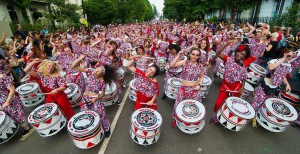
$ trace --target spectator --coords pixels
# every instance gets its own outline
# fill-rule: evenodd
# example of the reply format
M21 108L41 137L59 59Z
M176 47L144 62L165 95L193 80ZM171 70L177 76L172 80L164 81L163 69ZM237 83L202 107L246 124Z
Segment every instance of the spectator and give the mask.
M44 25L42 31L42 35L44 35L44 36L49 33L46 25Z
M25 33L22 29L22 28L21 24L17 24L17 32L16 30L15 35L20 35L22 39L26 39L26 37L27 37Z

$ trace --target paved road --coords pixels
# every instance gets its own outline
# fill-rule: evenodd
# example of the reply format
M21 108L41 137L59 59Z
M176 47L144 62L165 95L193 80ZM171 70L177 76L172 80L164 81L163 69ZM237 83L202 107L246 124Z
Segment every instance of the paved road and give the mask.
M159 75L158 77L160 84L160 95L158 100L158 111L161 115L163 119L163 123L161 129L161 135L157 143L147 147L136 144L129 136L130 120L131 115L133 112L134 104L130 99L126 99L124 107L119 117L117 124L105 150L105 154L119 154L152 153L172 154L191 153L263 153L300 153L300 148L297 144L300 138L299 129L290 127L283 133L273 133L268 131L261 127L253 128L249 123L244 130L240 132L232 132L219 125L210 125L208 122L211 116L215 101L218 94L218 90L221 83L221 79L216 79L214 83L211 85L208 97L202 101L206 108L206 123L203 130L199 133L192 135L184 134L177 128L171 128L172 112L174 101L169 99L164 100L160 100L162 93L163 75ZM57 153L65 154L69 153L74 154L82 154L86 153L93 154L97 154L102 146L104 148L103 141L93 149L82 150L74 146L67 132L66 128L65 128L54 136L46 138L41 138L35 131L24 141L19 141L22 131L19 131L18 133L11 141L0 146L0 153L3 154L8 153L17 154L21 153L40 154L40 153L49 154ZM120 106L118 105L107 107L106 108L109 120L113 121L114 118ZM127 84L132 79L132 75L127 72L126 77ZM34 108L27 108L28 115ZM123 90L121 98L122 98L128 87ZM79 107L74 110L79 112Z

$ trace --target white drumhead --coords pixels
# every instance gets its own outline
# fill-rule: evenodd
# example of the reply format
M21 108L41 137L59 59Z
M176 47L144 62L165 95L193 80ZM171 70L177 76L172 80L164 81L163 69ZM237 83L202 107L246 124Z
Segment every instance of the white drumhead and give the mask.
M174 87L179 87L183 84L181 84L181 79L180 78L172 77L167 80L168 84Z
M28 118L28 122L31 123L38 123L45 120L46 119L50 118L57 110L58 108L56 104L54 103L47 103L45 104L40 106L30 113L29 117Z
M6 117L6 113L4 111L0 111L0 127L2 125Z
M127 59L124 59L123 62L123 66L127 66L129 62Z
M32 92L38 88L40 86L36 83L32 83L34 82L30 83L27 83L20 86L15 90L20 94L26 94Z
M263 67L257 64L253 63L251 63L250 65L250 69L251 68L257 72L259 72L263 74L266 74L267 72Z
M134 90L138 90L136 88L136 79L134 79L130 81L130 87L134 89Z
M254 89L249 83L245 82L244 89L246 89L248 91L253 92L254 90Z
M67 128L70 133L75 136L91 132L97 127L99 126L100 122L100 116L94 111L88 110L90 111L83 111L76 114L69 120Z
M179 118L184 121L186 122L190 122L192 123L197 122L201 120L205 117L206 113L204 105L198 101L190 99L189 99L181 101L177 106L175 111L178 117Z
M285 101L280 99L274 98L270 98L266 100L265 103L267 110L270 112L276 117L286 121L295 121L297 119L298 115L294 107Z
M202 83L202 85L208 86L206 85L211 85L212 81L211 80L208 76L204 75L203 85Z
M252 119L255 115L255 111L253 107L246 101L240 98L236 97L230 97L228 98L227 98L225 102L226 102L227 106L230 110L231 111L236 115L242 118L247 119Z
M157 129L161 126L162 122L162 118L160 114L155 110L150 108L141 108L137 110L132 114L131 119L134 126L141 130L155 130Z
M78 86L74 83L69 83L67 84L68 88L65 90L63 91L67 94L68 98L70 95L70 97L77 93L78 89Z
M124 74L124 70L121 68L120 67L117 71L117 75L120 76L123 74Z
M115 83L111 83L111 85L107 84L106 85L105 95L107 95L114 92L115 90L116 92L116 84Z
M27 74L26 76L21 79L21 81L22 83L28 81L29 79L29 75Z

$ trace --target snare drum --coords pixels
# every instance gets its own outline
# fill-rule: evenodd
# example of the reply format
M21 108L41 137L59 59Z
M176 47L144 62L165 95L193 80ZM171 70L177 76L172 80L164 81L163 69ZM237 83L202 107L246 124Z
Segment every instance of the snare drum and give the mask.
M181 80L180 78L172 77L168 79L167 82L168 83L166 88L165 91L166 96L172 99L176 99L176 96L179 89L182 84L181 85Z
M8 141L17 133L19 126L20 125L11 118L3 111L0 111L0 144L2 144Z
M79 148L84 149L88 149L93 147L97 145L103 139L104 133L104 129L103 129L100 121L100 117L96 112L92 111L83 111L74 115L69 121L67 126L68 132L74 144Z
M150 108L140 108L133 113L131 117L131 122L130 135L131 137L134 141L135 142L140 145L149 145L153 144L157 142L160 136L160 129L162 122L162 118L160 114L155 110Z
M225 72L224 65L224 64L222 60L219 65L218 69L216 73L216 75L222 79L223 79L224 73Z
M248 81L250 83L254 84L258 84L259 80L264 77L267 72L264 68L257 64L253 63L251 63L249 68L248 69L248 79L245 80Z
M123 85L124 83L125 75L125 71L121 68L120 67L117 71L118 78L120 85Z
M111 86L108 84L106 84L105 96L102 98L102 102L104 106L109 106L114 104L118 101L117 88L115 83L112 83Z
M299 94L294 93L293 91L289 92L284 92L286 91L282 90L280 96L281 98L289 103L295 107L300 106L300 98Z
M160 71L164 71L165 70L166 62L166 58L164 57L158 57L157 62L158 65L160 69Z
M137 90L136 85L137 87L136 83L136 79L134 79L130 81L130 89L129 98L133 101L135 102L136 100L136 94Z
M250 94L254 92L254 89L249 83L245 82L244 89L244 90L241 96L242 99L246 99Z
M68 88L64 91L67 95L67 96L71 103L71 106L74 107L78 106L78 104L82 101L82 97L81 92L78 86L76 85L78 84L73 83L69 83L67 84Z
M212 82L212 81L208 76L204 75L204 79L202 85L201 86L201 90L200 88L201 92L201 95L202 97L207 95L209 91L210 86Z
M188 134L194 134L200 132L203 128L205 124L206 113L205 108L203 104L195 100L189 99L181 101L178 105L177 105L175 110L176 114L175 118L176 122L176 124L181 131Z
M47 103L45 104L40 106L33 111L32 111L28 117L28 123L32 125L36 130L39 135L43 137L48 137L57 134L65 125L67 121L66 117L63 114L59 108L55 103Z
M16 91L20 96L20 98L24 106L27 107L35 106L35 105L39 104L45 100L45 96L43 95L38 95L42 93L40 88L38 84L33 82L30 83L27 83L20 86L16 89Z
M275 98L270 98L268 99L267 99L259 110L256 114L256 118L258 123L263 127L268 130L272 132L284 132L288 126L292 123L297 119L298 115L294 107L292 106L288 103L283 100Z
M29 75L28 74L22 78L20 82L21 82L21 85L28 83L29 79Z
M255 115L255 111L253 107L246 101L240 98L236 97L228 97L225 101L221 107L217 112L217 117L220 123L226 128L232 131L239 131L243 130L247 123L248 123L253 119Z

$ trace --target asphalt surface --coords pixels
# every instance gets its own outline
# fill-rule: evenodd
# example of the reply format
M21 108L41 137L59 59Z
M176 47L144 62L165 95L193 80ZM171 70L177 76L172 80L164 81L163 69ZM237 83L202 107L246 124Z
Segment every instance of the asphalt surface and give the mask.
M177 128L171 128L172 116L172 112L174 100L169 99L161 100L164 74L163 73L158 76L160 90L160 94L157 100L158 107L158 111L161 115L163 119L160 138L157 143L149 146L142 146L135 143L130 137L129 133L131 116L134 111L134 102L127 97L124 107L117 122L116 126L113 132L105 150L105 154L116 154L157 153L163 154L204 153L235 153L239 154L244 153L269 153L290 154L300 153L300 147L298 144L300 137L299 128L288 127L284 133L272 133L258 125L258 128L253 128L250 123L241 132L233 132L225 128L221 125L212 125L208 123L212 113L215 101L219 92L219 88L221 83L221 79L215 79L211 86L207 97L203 99L203 103L206 108L206 123L204 127L199 133L191 135L183 133ZM96 146L90 149L84 150L77 148L73 143L65 127L59 133L54 136L45 138L41 137L34 131L25 141L19 141L23 130L21 128L16 135L7 143L0 145L0 154L41 154L83 154L87 153L92 154L97 154L103 144L103 140ZM109 119L112 122L120 106L116 104L105 108ZM127 71L125 79L128 84L132 78L132 74ZM38 106L26 108L27 115ZM128 86L122 90L121 102ZM80 108L76 107L74 111L78 112ZM251 97L246 100L251 101Z

